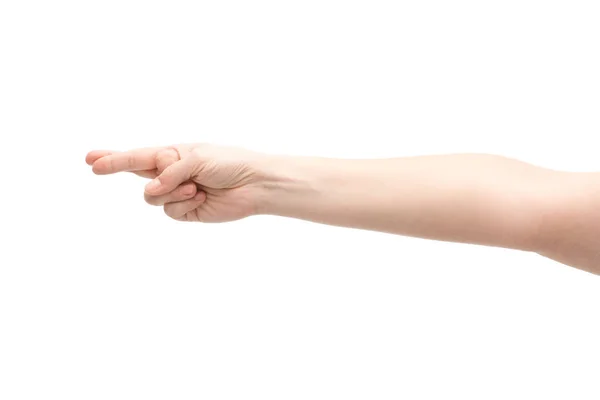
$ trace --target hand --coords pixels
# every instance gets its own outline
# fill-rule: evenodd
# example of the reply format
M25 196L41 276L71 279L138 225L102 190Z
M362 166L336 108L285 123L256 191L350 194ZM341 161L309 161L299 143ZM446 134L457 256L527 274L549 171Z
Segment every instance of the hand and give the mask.
M89 152L85 162L93 166L93 171L97 174L109 174L125 171L133 172L141 176L154 179L145 187L145 198L148 203L155 205L163 205L166 214L174 219L183 221L222 222L243 218L257 213L257 202L260 197L261 185L258 172L254 165L262 158L260 154L241 149L203 144L188 144L168 147L140 149L126 152L98 151Z

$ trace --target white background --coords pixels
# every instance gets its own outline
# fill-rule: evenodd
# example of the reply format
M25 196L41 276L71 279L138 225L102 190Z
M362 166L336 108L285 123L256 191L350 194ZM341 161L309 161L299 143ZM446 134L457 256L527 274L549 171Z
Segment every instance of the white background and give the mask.
M577 171L600 170L598 135L600 128L600 14L597 1L140 1L0 1L0 165L1 169L0 336L0 399L530 399L537 398L598 399L600 395L600 279L526 252L426 241L265 216L219 225L176 223L142 200L144 181L134 175L94 176L83 160L88 149L121 149L197 141L239 145L266 152L347 157L381 157L456 152L488 152L514 157L553 168Z

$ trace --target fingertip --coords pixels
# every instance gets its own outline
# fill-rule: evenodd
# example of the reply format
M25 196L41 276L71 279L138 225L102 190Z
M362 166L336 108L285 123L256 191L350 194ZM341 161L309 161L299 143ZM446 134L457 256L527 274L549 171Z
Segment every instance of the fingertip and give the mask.
M88 165L93 165L96 161L105 156L113 154L114 152L107 150L93 150L89 152L88 153L85 160Z
M195 184L193 183L188 183L182 185L180 190L182 195L187 196L192 196L197 193L197 188Z
M98 166L98 163L94 162L92 164L92 172L95 174L100 175L102 174L101 171Z
M194 200L199 202L202 203L206 200L206 193L203 191L198 191L198 193L194 196Z
M92 165L92 170L95 174L100 175L104 175L110 173L109 168L107 165L107 162L103 160L103 156L95 161L94 161Z
M93 152L88 152L85 159L86 164L91 165L92 165L94 161L93 156Z

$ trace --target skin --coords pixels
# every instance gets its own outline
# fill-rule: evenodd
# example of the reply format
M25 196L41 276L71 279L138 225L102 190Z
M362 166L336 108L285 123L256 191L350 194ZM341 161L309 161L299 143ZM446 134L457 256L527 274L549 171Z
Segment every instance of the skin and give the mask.
M535 252L565 264L600 275L600 181L600 173L572 173L550 170L512 159L485 154L462 154L370 160L353 160L267 155L242 149L204 144L185 144L166 147L140 149L123 152L100 150L90 152L85 159L95 173L101 175L122 172L131 172L152 180L146 185L144 196L147 203L162 207L168 216L178 221L225 222L260 214L276 215L304 219L320 223L379 231L422 238L502 247Z

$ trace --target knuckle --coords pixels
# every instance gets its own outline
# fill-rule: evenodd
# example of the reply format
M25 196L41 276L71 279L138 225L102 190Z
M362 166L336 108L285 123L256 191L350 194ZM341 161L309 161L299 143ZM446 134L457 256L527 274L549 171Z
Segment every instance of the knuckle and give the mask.
M132 154L127 156L127 166L129 170L131 170L135 169L136 164L136 160L134 155Z
M174 148L170 147L160 151L156 154L155 159L155 163L160 174L167 168L175 162L179 161L180 157L178 151Z
M174 145L166 147L164 151L169 153L174 156L175 156L175 160L178 161L182 158L182 153L183 149L178 145Z
M165 203L176 203L185 201L189 199L189 196L184 195L176 192L171 195Z
M154 155L154 165L156 166L156 170L158 174L161 174L163 170L161 159L162 161L161 150Z
M176 214L174 205L170 204L165 204L163 207L164 213L169 217L176 220L180 217L177 215Z
M205 143L200 143L195 145L193 149L191 150L191 154L195 159L199 159L203 157L206 153L210 145Z
M144 193L144 198L145 202L151 205L158 205L157 197L156 196L152 196L146 193Z
M111 156L109 156L108 158L107 156L108 164L108 168L110 172L114 172L117 171L117 167L115 163L115 158Z

